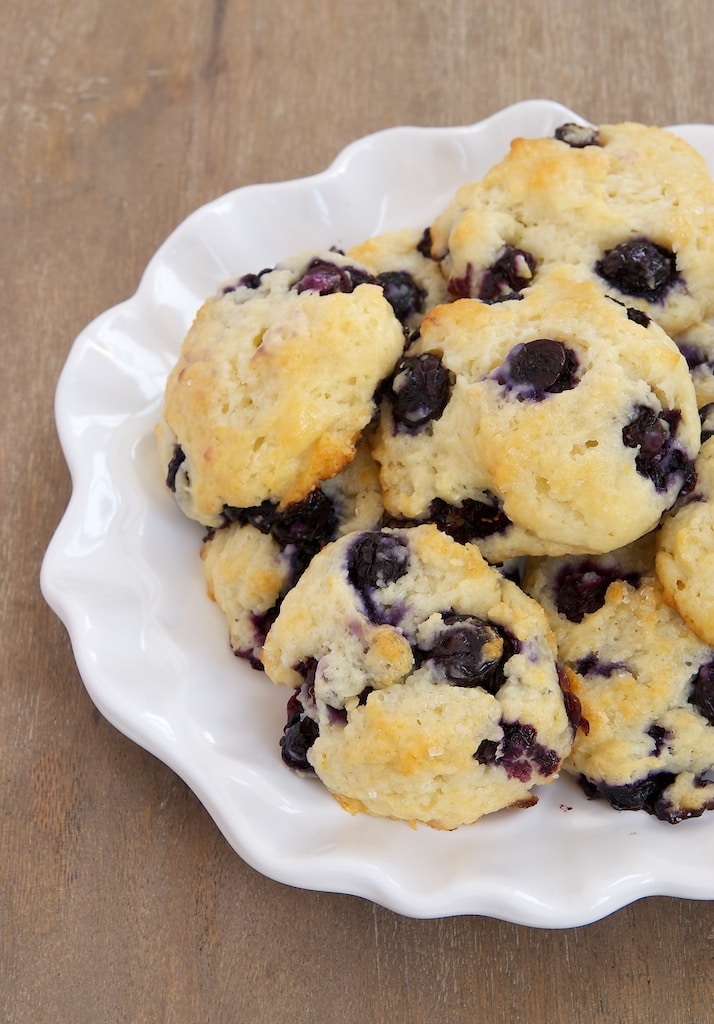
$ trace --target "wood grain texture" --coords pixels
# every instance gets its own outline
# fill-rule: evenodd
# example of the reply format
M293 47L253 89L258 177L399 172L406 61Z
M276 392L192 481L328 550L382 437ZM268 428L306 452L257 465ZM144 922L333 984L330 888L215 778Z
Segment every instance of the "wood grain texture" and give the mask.
M161 0L2 2L0 40L0 224L0 293L3 399L0 403L1 677L0 1017L10 1024L53 1022L324 1022L343 1024L486 1020L514 1024L569 1021L573 1024L702 1024L713 1019L714 903L647 899L589 927L543 932L476 917L414 922L353 897L297 891L259 876L233 853L196 799L168 769L115 731L94 709L81 684L64 630L43 602L37 585L41 557L69 496L69 480L54 429L52 401L57 377L75 335L95 315L132 294L148 259L170 231L196 206L240 185L319 172L353 138L400 123L452 125L474 121L529 96L556 99L595 121L639 120L662 124L714 120L714 25L710 0L545 0L496 5L488 0L363 0L358 4L344 0Z

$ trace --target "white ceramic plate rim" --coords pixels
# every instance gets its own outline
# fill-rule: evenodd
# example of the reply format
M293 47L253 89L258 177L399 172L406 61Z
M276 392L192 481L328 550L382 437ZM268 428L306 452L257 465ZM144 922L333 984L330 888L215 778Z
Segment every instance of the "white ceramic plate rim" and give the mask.
M66 626L82 679L94 703L114 726L171 767L191 787L241 858L268 877L301 888L358 895L407 916L426 918L466 914L483 915L542 928L587 924L649 894L714 899L714 815L672 827L640 813L616 813L600 802L588 802L566 778L540 791L539 805L526 811L505 811L449 834L345 813L317 782L291 774L280 762L277 744L284 720L285 693L231 655L221 612L207 600L198 555L200 531L182 517L162 482L152 437L167 375L198 305L223 281L311 247L348 246L385 229L427 226L463 181L476 178L506 152L512 137L550 134L561 123L585 118L550 100L529 100L504 109L481 123L459 127L399 127L374 134L349 145L325 172L295 181L255 185L236 190L196 210L169 237L150 262L134 296L95 319L76 339L58 382L55 407L58 432L72 478L72 498L44 557L40 582L46 600ZM714 126L686 125L673 129L694 144L714 166Z

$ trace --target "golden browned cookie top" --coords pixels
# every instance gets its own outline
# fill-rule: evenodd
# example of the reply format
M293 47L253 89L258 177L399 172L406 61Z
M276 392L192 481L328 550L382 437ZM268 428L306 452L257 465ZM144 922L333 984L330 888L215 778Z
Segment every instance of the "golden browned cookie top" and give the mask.
M207 301L198 312L167 383L159 441L170 484L186 514L209 526L221 525L224 506L246 509L267 500L286 506L305 498L320 482L334 477L354 456L356 445L374 413L374 392L404 349L404 330L382 290L367 271L336 252L293 258L268 272L242 279L236 286Z

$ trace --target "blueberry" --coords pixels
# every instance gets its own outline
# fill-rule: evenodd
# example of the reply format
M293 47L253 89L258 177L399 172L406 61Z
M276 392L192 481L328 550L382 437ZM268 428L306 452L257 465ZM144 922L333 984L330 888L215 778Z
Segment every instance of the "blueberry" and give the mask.
M287 721L280 740L281 754L283 760L288 767L295 770L309 772L315 772L307 757L307 753L319 735L319 724L306 714L299 698L299 690L291 695L287 705Z
M528 723L501 721L503 736L500 742L486 739L482 741L473 756L479 763L489 766L503 767L509 778L515 778L522 782L528 782L532 776L534 766L546 777L555 773L559 768L561 761L560 755L554 750L546 747L537 741L537 729Z
M643 327L648 327L651 322L651 318L643 311L635 307L627 307L627 316L629 320Z
M710 661L700 667L692 682L692 688L689 701L705 718L709 724L714 725L714 661Z
M578 562L565 564L558 573L554 581L555 602L558 612L574 623L582 622L585 616L599 610L604 604L607 591L611 583L621 579L635 587L639 586L640 576L635 573L623 573L618 567L601 565L589 560L585 560Z
M589 723L583 714L581 702L577 694L573 691L570 678L564 667L560 663L556 663L558 679L563 696L566 713L574 734L579 728L586 736L589 732Z
M492 695L496 693L505 680L503 669L505 663L515 652L518 643L498 627L471 615L449 613L443 617L445 628L437 638L433 646L425 653L428 660L434 662L449 682L459 686L480 686Z
M465 273L462 277L457 277L453 276L449 278L447 288L449 294L454 298L471 298L473 293L474 269L472 264L468 262Z
M671 738L671 734L664 727L655 723L645 732L653 741L654 747L652 752L654 756L659 756L664 748L666 739Z
M282 549L289 545L308 546L317 550L334 538L337 527L337 516L333 502L320 488L316 488L302 500L276 512L271 534Z
M584 148L590 146L596 146L600 145L598 130L590 126L582 125L575 123L566 123L556 128L554 135L557 140L564 142L572 148Z
M480 764L487 766L496 764L499 752L500 745L498 741L485 739L480 742L479 746L473 756Z
M175 444L173 450L173 454L167 468L166 485L174 494L176 490L176 477L179 469L185 460L186 456L183 450L179 444Z
M265 499L260 505L243 507L224 505L222 511L223 525L237 523L241 525L250 525L264 534L270 533L274 523L277 512L277 504Z
M574 665L575 671L580 675L588 675L599 676L603 678L610 678L615 672L625 670L627 666L623 663L613 662L602 662L594 652L591 652L582 658L577 660Z
M225 285L220 290L220 294L225 295L234 292L239 288L243 287L252 290L256 290L262 285L262 279L266 274L270 273L273 268L264 268L258 273L246 273L233 282Z
M391 401L394 419L397 424L411 430L418 430L441 416L449 400L453 376L442 362L439 355L425 353L420 355L403 357L396 366L391 382L391 387L387 394Z
M605 252L601 260L596 263L596 271L605 280L616 287L622 294L640 297L654 303L660 301L677 279L676 258L673 252L644 238L640 238L622 243L614 248Z
M699 347L683 340L678 340L677 343L679 350L684 357L690 370L693 370L700 366L707 365L709 361L707 354Z
M302 500L280 509L274 502L265 499L260 505L247 507L224 506L222 512L224 524L235 523L252 526L264 534L270 534L282 550L292 546L314 553L335 537L337 526L337 516L333 502L320 488L316 488Z
M607 296L608 299L624 309L629 320L645 328L649 326L653 319L642 310L636 307L627 307L625 303L611 296Z
M460 506L453 506L438 498L432 501L429 511L429 519L442 531L461 543L465 543L505 532L512 523L503 511L501 506L494 497L492 502L466 498Z
M576 354L561 342L550 339L539 339L516 345L509 354L503 367L497 368L492 377L509 390L517 390L519 399L528 399L539 401L549 394L557 394L574 388L578 382L577 372L578 362Z
M386 299L392 307L397 318L402 324L406 324L410 318L422 310L426 292L415 281L411 274L405 271L387 271L377 275L376 281L382 288Z
M692 490L696 481L693 461L675 443L675 432L681 415L675 411L656 411L648 406L637 406L631 420L622 429L623 442L626 446L639 449L635 457L637 472L650 479L658 491L665 491L678 475L681 479L680 493L685 494Z
M303 275L293 286L299 294L306 291L314 291L321 295L340 293L350 293L361 283L374 283L374 278L357 268L341 266L316 256L308 265Z
M237 284L238 287L245 287L254 290L260 287L263 277L270 272L271 268L265 268L258 273L249 273L244 275L238 279Z
M326 705L326 710L329 722L332 725L341 725L346 724L348 717L347 709L343 707L341 708L335 707L331 705Z
M416 247L417 251L423 256L428 259L432 259L432 235L431 230L428 226L424 230Z
M484 303L492 303L515 297L531 282L536 265L536 260L530 253L506 244L495 261L482 275L477 297Z
M255 646L259 649L263 647L269 631L278 614L280 607L280 601L263 613L251 613L250 618L256 640ZM234 653L239 657L247 659L253 668L259 671L264 671L264 666L261 660L256 657L253 650L238 650Z
M622 434L625 445L629 447L639 447L641 458L652 460L661 454L665 447L670 435L669 427L665 419L652 408L645 406L638 406L633 417L623 429Z
M399 579L407 573L409 556L407 547L396 535L372 532L359 535L354 541L349 551L347 569L349 582L361 593L368 589L380 589Z
M708 801L697 807L689 809L685 809L680 806L676 806L662 796L653 803L652 813L659 819L672 824L676 824L681 821L696 818L702 815L705 811L714 809L714 799ZM696 776L692 784L696 787Z
M668 772L656 772L636 781L615 785L603 782L595 783L581 776L578 781L589 798L604 797L616 810L643 810L665 820L677 820L662 798L663 791L674 781L675 776Z
M712 436L714 436L714 403L708 403L699 408L699 413L701 424L701 442L702 444Z
M338 524L337 512L332 501L319 487L303 499L282 509L274 502L265 499L260 505L245 507L224 505L222 511L222 526L236 523L242 526L249 525L266 535L270 535L282 551L286 551L290 562L290 588L294 585L316 553L336 536Z

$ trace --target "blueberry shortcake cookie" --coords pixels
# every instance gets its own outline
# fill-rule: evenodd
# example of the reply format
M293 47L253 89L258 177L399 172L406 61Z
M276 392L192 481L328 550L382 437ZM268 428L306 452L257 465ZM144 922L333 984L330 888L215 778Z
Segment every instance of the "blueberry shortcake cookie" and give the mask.
M580 280L572 267L558 267L545 274L516 302L489 304L467 299L436 307L425 316L418 339L407 349L386 387L374 443L387 511L396 519L436 522L459 541L476 540L490 562L518 555L603 552L625 545L655 527L663 514L693 483L693 460L699 448L700 426L694 388L684 359L674 343L654 321L631 316L630 308L603 295L590 280Z
M426 312L434 306L449 300L446 284L438 263L424 249L423 243L424 233L411 229L403 229L374 236L351 248L346 255L369 269L383 288L386 296L402 321L410 332L417 330Z
M431 227L431 252L441 263L451 294L494 302L518 297L552 264L565 262L582 267L603 290L657 321L680 345L698 378L708 379L714 354L714 187L704 159L693 147L665 129L630 123L595 127L563 125L552 138L515 139L507 156L478 181L461 187L448 207Z
M161 454L167 469L167 483L187 515L212 528L226 522L225 510L252 508L267 500L283 508L306 498L321 482L335 476L352 459L361 434L374 415L374 393L404 350L404 329L383 291L367 270L335 251L289 260L274 269L244 277L201 306L166 385L163 420L157 430Z
M703 444L696 462L697 483L695 489L686 501L676 507L665 517L658 535L656 559L656 570L667 600L674 606L691 629L705 642L714 646L714 438L709 437Z
M305 499L282 510L267 501L251 509L232 510L233 520L229 525L210 531L202 546L201 555L209 594L226 616L230 644L235 654L248 660L257 668L262 668L260 654L266 634L276 616L283 596L296 582L314 555L329 542L350 531L372 529L379 525L383 512L377 468L364 441L358 447L355 458L338 475L317 488Z
M572 557L528 560L523 586L546 610L557 639L559 656L570 676L572 689L580 701L584 727L578 730L564 769L577 777L588 796L605 798L617 809L644 810L672 824L714 808L714 650L695 635L666 600L654 571L654 536L648 536L622 550L592 558Z
M573 704L562 691L552 636L540 606L484 561L475 545L459 545L431 524L412 528L352 533L332 543L317 554L296 586L287 594L264 646L263 661L272 681L293 688L282 745L284 759L291 767L312 770L347 810L451 829L501 808L534 804L533 786L554 781L573 738Z

